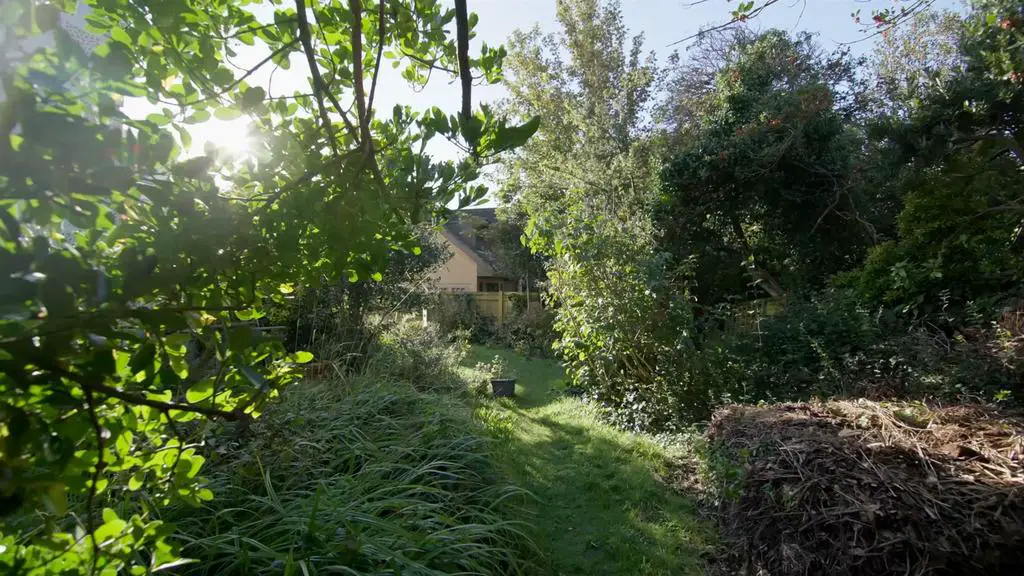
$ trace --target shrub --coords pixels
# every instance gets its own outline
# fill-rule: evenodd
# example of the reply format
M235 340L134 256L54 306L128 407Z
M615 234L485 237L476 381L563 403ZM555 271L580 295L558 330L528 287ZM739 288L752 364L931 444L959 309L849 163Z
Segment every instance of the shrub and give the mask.
M744 400L804 400L814 397L846 397L942 399L984 401L1013 399L1019 389L1024 363L1020 342L1024 341L1024 314L1019 306L1006 309L997 321L986 321L976 316L972 322L955 325L951 318L932 314L910 323L900 314L868 311L853 293L847 290L824 291L804 300L792 299L784 314L760 319L759 330L734 336L727 344L727 354L744 369Z
M383 332L374 347L368 371L400 381L409 382L419 390L458 390L464 385L457 372L470 347L465 331L455 331L445 336L436 325L430 324L424 326L420 320L409 319L397 323Z
M554 328L554 313L536 303L527 310L523 301L521 305L514 301L513 316L498 328L492 343L512 349L523 356L549 357L552 353L552 347L557 337Z
M475 300L471 294L438 294L429 307L429 316L443 334L452 334L458 331L468 331L471 341L478 343L486 343L491 341L497 329L494 319L482 313L477 306Z
M462 402L416 391L405 383L389 383L394 376L376 371L384 364L375 362L365 376L353 380L307 382L288 391L241 439L223 435L210 444L208 476L217 499L200 510L177 508L167 516L180 525L184 556L198 559L199 563L182 569L191 574L317 573L376 574L516 574L526 572L530 550L520 524L510 520L522 491L505 483L489 458L487 447Z
M851 276L861 297L874 304L897 307L910 313L922 315L961 310L970 302L980 303L994 295L1020 293L1019 280L1024 274L1024 262L1019 241L1020 212L1012 209L1024 192L1016 162L1005 158L994 161L972 157L956 157L940 170L927 171L909 183L903 209L898 218L899 238L876 247L870 253L862 269ZM1001 302L992 302L997 309Z

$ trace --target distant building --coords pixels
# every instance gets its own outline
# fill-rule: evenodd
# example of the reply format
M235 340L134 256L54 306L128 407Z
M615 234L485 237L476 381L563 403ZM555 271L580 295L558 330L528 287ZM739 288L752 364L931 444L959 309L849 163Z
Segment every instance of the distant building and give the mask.
M438 287L445 292L516 292L519 288L519 280L500 274L496 256L489 248L481 232L497 221L495 208L475 208L461 210L455 213L440 233L453 254L435 273Z

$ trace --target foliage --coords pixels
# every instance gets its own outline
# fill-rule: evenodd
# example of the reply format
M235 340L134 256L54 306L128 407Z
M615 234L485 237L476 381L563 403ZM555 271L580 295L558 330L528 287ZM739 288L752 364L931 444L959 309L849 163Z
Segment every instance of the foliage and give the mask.
M279 343L259 338L245 323L263 316L263 306L303 286L381 278L388 252L417 246L411 224L426 221L456 197L466 204L483 196L484 188L474 184L482 160L522 143L536 129L537 120L515 127L484 109L472 112L467 84L459 118L435 108L423 114L399 105L389 115L373 110L376 81L380 67L394 64L410 82L424 83L432 68L476 70L490 82L500 79L503 50L488 48L471 60L444 28L457 14L433 1L386 0L363 11L362 2L273 4L273 16L260 21L251 3L216 0L87 0L89 31L103 35L96 50L84 49L56 22L75 2L17 0L0 6L5 59L0 75L5 100L0 105L0 261L5 275L0 281L0 401L3 448L2 513L19 515L3 525L1 563L13 572L37 574L144 572L173 567L180 561L158 511L174 501L198 504L214 496L200 476L204 460L180 430L208 430L207 418L247 422L289 382L310 353L287 354ZM259 143L253 155L234 164L214 152L186 159L181 152L192 143L188 128L212 117L227 120L246 116ZM259 67L291 67L293 54L309 68L311 92L277 96L249 81ZM427 141L436 135L465 140L466 158L437 163L422 151ZM203 379L186 361L186 341L199 340L218 369ZM245 44L267 56L251 69L236 74L228 60ZM126 97L146 97L154 111L143 119L127 117L120 105ZM29 39L44 31L55 41L29 51ZM470 24L462 17L456 26L468 36Z
M536 290L539 283L544 277L544 260L541 255L533 253L524 241L525 215L513 213L509 210L503 209L498 212L498 221L490 224L481 230L481 235L488 249L494 254L497 272L507 277L521 280L529 291Z
M359 366L365 360L367 346L381 326L399 314L417 312L428 304L432 272L446 259L446 245L428 230L419 230L417 236L419 245L410 251L390 250L380 281L364 282L351 282L344 278L336 284L316 287L299 287L282 305L270 306L267 317L272 324L284 326L288 329L285 344L292 349L312 349L319 355L326 355L351 366Z
M687 353L689 312L685 297L670 296L663 259L655 252L655 233L650 216L658 194L658 150L649 121L656 75L653 55L644 55L641 36L629 38L617 3L579 0L559 2L557 14L563 31L545 37L537 30L512 36L506 63L510 96L506 109L523 116L538 113L549 119L530 142L504 163L508 178L502 196L530 217L525 231L532 249L548 258L548 293L560 338L554 345L574 384L590 390L596 399L611 406L635 404L631 390L655 386L676 389L678 358Z
M423 391L451 390L460 387L456 368L466 355L469 344L463 333L448 334L440 332L434 324L423 325L419 320L408 319L388 328L381 334L371 353L370 366L377 374L410 383L417 389Z
M611 78L628 78L629 64L606 56L615 27L588 28L563 15L564 35L544 39L535 33L513 43L508 58L513 110L569 110L510 161L506 199L529 213L531 247L549 255L548 279L557 308L558 350L572 379L621 426L645 429L673 429L684 419L704 418L716 404L854 395L994 400L1017 397L1019 364L1010 329L1000 327L1020 297L1020 190L1018 43L1019 5L979 0L968 17L898 10L873 20L886 34L872 62L874 92L845 53L824 54L807 35L738 30L702 35L688 61L678 63L658 115L671 132L661 139L635 123L606 121L600 114L610 102L588 92L594 71L617 71ZM661 187L640 185L657 167L657 153L619 173L634 176L630 184L585 163L599 157L607 165L638 150L657 151L659 145L667 152ZM768 314L751 308L753 323L736 320L763 291L786 309ZM615 22L615 10L573 4L591 22ZM737 11L749 15L764 7L744 2ZM616 211L626 198L629 213ZM887 29L903 19L909 27Z
M964 34L959 46L964 65L937 89L930 92L915 114L906 122L898 120L887 125L881 134L893 142L895 150L903 153L904 159L914 159L927 165L942 162L950 154L967 149L989 156L1007 155L1019 163L1024 162L1022 126L1024 122L1024 58L1018 48L1024 36L1024 14L1018 2L1011 0L977 0L971 3L971 10L964 24Z
M1002 159L990 163L982 158L953 158L939 169L926 171L907 186L903 209L898 218L899 237L872 250L863 268L856 275L857 288L866 301L887 306L896 306L910 314L925 315L938 312L950 305L961 308L968 303L1000 294L1016 293L1024 269L1019 235L1020 213L1003 209L1024 197L1024 184L1013 161Z
M505 322L498 327L496 334L491 343L507 347L526 357L550 357L553 353L553 347L557 337L554 327L555 312L537 302L533 302L528 309L523 301L522 306L514 305L511 317L506 317Z
M756 36L739 36L722 57L710 91L681 98L693 101L699 116L687 126L664 172L664 195L658 214L662 249L672 254L677 265L695 267L696 287L692 289L699 302L711 305L733 298L748 298L753 295L749 285L776 297L795 286L820 284L829 274L854 266L874 231L859 215L864 205L851 182L861 144L852 124L860 105L847 89L854 80L853 63L844 54L824 55L808 34L794 38L776 30Z
M533 558L519 506L528 496L505 481L489 453L488 442L461 401L443 395L418 393L395 375L378 372L388 364L380 362L361 377L343 381L328 379L294 386L242 438L218 437L213 445L207 475L217 498L199 510L178 507L165 515L179 524L183 553L201 561L185 572L192 574L238 574L342 571L349 574L526 574Z
M478 343L490 341L493 337L497 330L496 320L481 311L472 295L462 293L442 294L436 296L428 311L428 315L431 321L437 325L442 334L453 334L467 331L470 341Z
M949 11L927 10L917 13L904 24L879 37L879 41L869 60L870 72L874 79L874 89L877 93L875 105L880 107L885 114L907 118L937 89L946 84L962 65L963 58L960 51L959 42L963 29L964 20L959 14Z
M1001 302L1015 297L1020 276L1021 178L1021 114L1024 83L1017 76L1024 66L1014 46L1021 41L1020 6L1012 2L992 2L976 1L963 25L964 35L959 45L963 66L937 80L939 86L924 95L908 118L890 118L877 132L888 152L903 161L913 160L913 171L902 180L902 209L897 219L898 237L874 249L856 281L861 294L873 303L898 307L912 315L936 314L938 303L961 311L973 303L989 302L991 312L998 311Z

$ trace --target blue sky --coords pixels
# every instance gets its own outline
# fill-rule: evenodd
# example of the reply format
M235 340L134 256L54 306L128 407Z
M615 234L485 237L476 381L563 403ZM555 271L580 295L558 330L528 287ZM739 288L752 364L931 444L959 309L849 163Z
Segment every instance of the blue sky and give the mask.
M622 7L625 23L633 34L641 32L645 35L647 49L655 52L662 63L672 51L678 50L685 58L685 45L668 46L695 33L702 27L726 21L738 0L710 0L696 6L687 6L687 0L622 0ZM747 24L756 30L779 28L792 31L805 30L817 34L820 42L827 49L864 38L865 34L852 20L850 13L858 9L867 17L871 10L893 5L895 0L783 0ZM537 25L545 32L554 32L559 28L555 17L555 0L468 0L469 9L480 16L471 52L479 52L479 43L500 44L516 29L527 29ZM385 64L378 89L377 109L387 115L396 103L412 105L416 110L438 106L450 114L458 111L460 99L459 84L435 73L429 86L417 93L389 65ZM192 154L201 153L207 140L226 149L244 152L246 121L241 119L229 122L213 121L192 128L193 142ZM308 91L307 70L301 55L294 54L290 70L275 70L271 83L271 67L266 67L250 78L250 84L266 86L272 95L289 94L295 90ZM474 105L499 99L506 93L501 86L474 87ZM243 68L262 59L266 52L239 46L240 55L234 62ZM450 144L441 141L427 149L437 157L454 157L456 152ZM125 107L126 111L144 116L153 110L144 100ZM850 48L859 54L871 50L873 40L852 44ZM960 0L937 0L936 7L955 9L962 5ZM273 10L257 6L256 10L261 20L271 21Z
M668 46L697 32L703 27L727 21L738 0L712 0L688 8L686 0L623 0L621 4L625 23L632 33L644 33L647 50L653 50L662 63L674 49L685 57L685 45ZM852 20L851 13L859 9L866 17L872 10L894 5L893 0L783 0L747 24L755 30L777 28L793 31L805 30L817 34L820 42L827 49L862 39L866 36ZM501 44L515 29L528 29L537 24L545 32L558 31L554 0L468 0L470 10L480 14L476 42L485 41L490 45ZM416 103L435 105L451 110L457 109L459 96L458 86L437 81L416 98ZM505 94L500 85L475 89L474 101L496 100ZM851 43L850 48L856 53L871 51L874 40ZM960 0L937 0L935 7L954 9L962 5ZM393 93L399 96L403 91L397 84Z

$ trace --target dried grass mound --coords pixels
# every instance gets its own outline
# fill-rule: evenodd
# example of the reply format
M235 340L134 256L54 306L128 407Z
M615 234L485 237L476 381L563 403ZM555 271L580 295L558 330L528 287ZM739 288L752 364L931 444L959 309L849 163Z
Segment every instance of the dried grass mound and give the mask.
M780 405L763 407L737 406L718 410L707 433L718 462L742 462L743 474L734 476L733 497L724 499L721 514L723 544L732 551L731 568L749 574L780 576L792 574L1015 574L1024 574L1024 421L977 406L962 406L934 409L918 404L881 404L862 400Z

